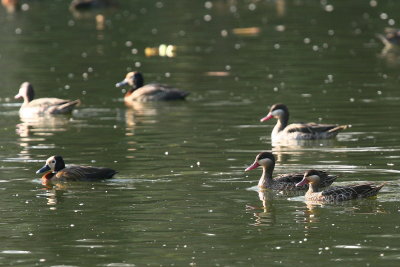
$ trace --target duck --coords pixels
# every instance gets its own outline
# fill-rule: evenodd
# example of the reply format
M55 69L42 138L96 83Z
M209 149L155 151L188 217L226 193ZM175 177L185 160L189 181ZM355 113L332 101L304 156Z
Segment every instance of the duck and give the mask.
M303 173L296 173L280 175L276 178L272 178L273 171L275 166L275 158L273 154L269 152L265 151L266 152L260 152L256 157L254 163L245 169L245 171L249 171L257 168L261 166L263 170L262 175L259 180L258 187L262 189L268 189L286 191L290 191L307 190L308 186L307 184L296 186L303 178ZM319 171L320 175L324 177L324 181L321 186L325 187L331 185L338 176L330 175L324 171Z
M73 10L86 10L94 8L99 8L111 6L115 4L114 1L110 0L73 0L70 4L70 9Z
M277 123L273 129L271 136L272 142L278 142L284 140L304 140L327 139L332 138L336 136L339 132L347 128L347 125L324 124L308 123L297 123L288 125L289 117L289 111L286 105L280 103L278 104L274 104L270 109L268 115L260 119L260 122L264 122L269 120L273 118L277 118Z
M85 166L73 165L66 167L66 166L62 157L63 156L55 155L48 158L44 166L38 170L37 170L36 174L46 173L42 177L42 183L55 182L60 182L83 181L97 181L111 178L118 172L114 170L109 168L99 167Z
M396 46L400 45L400 29L392 28L385 28L384 30L384 34L376 34L376 37L380 39L385 46L389 47Z
M136 72L129 72L123 81L119 82L114 86L121 87L125 85L130 85L131 87L125 95L124 98L125 104L130 105L134 101L146 102L151 101L184 100L189 94L188 92L175 88L165 85L157 83L153 83L144 85L144 80L143 76L140 72L134 71Z
M20 10L21 6L19 2L19 0L2 0L1 2L3 6L4 6L8 13L13 13Z
M301 187L309 183L309 188L305 195L306 201L319 202L338 202L362 198L367 198L376 196L384 184L376 185L369 183L345 186L340 186L332 187L326 190L320 192L319 189L325 183L326 177L322 175L319 171L313 170L309 170L304 173L303 179L295 185Z
M25 82L21 84L19 91L17 95L15 95L15 99L23 99L24 101L19 111L20 117L29 117L50 115L59 114L64 114L71 113L74 108L79 104L80 104L80 100L76 100L72 101L63 99L55 98L44 98L34 99L34 90L32 84L28 82Z

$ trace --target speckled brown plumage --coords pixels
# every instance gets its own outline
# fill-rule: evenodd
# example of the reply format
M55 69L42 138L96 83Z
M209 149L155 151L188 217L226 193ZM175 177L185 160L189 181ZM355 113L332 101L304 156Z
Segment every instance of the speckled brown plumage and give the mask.
M345 186L340 186L332 187L328 189L321 192L319 190L323 183L326 178L317 171L313 170L308 170L304 175L302 181L298 183L298 186L304 186L305 184L309 184L309 188L305 195L306 201L321 202L338 202L355 199L372 197L377 195L379 191L385 184L375 185L371 183Z

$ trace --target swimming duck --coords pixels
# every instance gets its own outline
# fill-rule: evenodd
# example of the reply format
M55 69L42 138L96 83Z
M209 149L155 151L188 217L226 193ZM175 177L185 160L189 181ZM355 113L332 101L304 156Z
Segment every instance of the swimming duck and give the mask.
M166 85L155 83L144 85L144 78L140 72L129 72L126 76L124 80L116 84L116 87L120 87L126 85L130 85L131 89L124 95L124 100L127 105L134 101L139 101L143 102L152 101L156 101L175 100L184 99L189 93L176 88L171 87Z
M2 4L6 9L8 13L13 13L20 10L21 6L19 2L19 0L2 0L1 2Z
M325 202L336 202L343 201L360 198L366 198L376 196L381 188L385 185L383 184L379 185L375 185L370 183L354 185L332 187L324 191L320 192L319 189L326 181L326 177L322 175L319 171L314 170L310 170L305 172L303 179L295 185L301 187L309 183L309 188L305 195L306 201Z
M60 156L56 155L50 157L46 160L46 164L40 169L36 172L37 174L46 173L42 176L42 180L44 183L51 182L58 182L81 181L97 181L111 178L118 172L112 169L100 167L82 166L72 165L66 168L63 158Z
M389 46L398 45L400 44L400 29L392 28L385 28L384 33L385 34L378 34L376 35L382 42L385 46Z
M255 169L260 166L263 168L263 172L258 183L259 187L264 189L267 188L275 190L304 190L308 189L307 184L300 186L296 186L303 178L303 173L297 173L280 175L276 178L272 178L273 171L275 166L275 158L273 154L269 152L262 152L257 155L253 164L244 170L249 171ZM325 187L331 185L338 176L330 175L323 171L319 171L320 175L325 178L322 184Z
M275 118L278 120L271 134L271 138L273 142L284 140L302 140L325 139L332 138L336 136L340 131L346 129L347 125L320 124L312 123L300 123L292 124L288 125L289 116L289 112L287 106L283 104L276 104L271 107L269 112L267 116L263 117L260 121L263 122Z
M97 8L110 6L114 4L114 1L110 0L73 0L70 4L70 9L73 10L85 10L93 8Z
M70 113L76 105L80 104L80 100L75 100L73 101L56 98L44 98L34 99L34 90L32 85L28 82L24 82L21 86L18 93L15 97L15 99L23 98L24 101L20 109L19 113L21 117L28 117L48 115L55 114L63 114Z

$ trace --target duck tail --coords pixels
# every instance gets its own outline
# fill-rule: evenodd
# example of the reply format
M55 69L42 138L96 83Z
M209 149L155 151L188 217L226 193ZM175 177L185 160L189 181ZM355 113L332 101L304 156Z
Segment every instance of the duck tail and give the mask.
M383 186L384 186L388 183L387 182L383 182L383 183L375 187L375 188L377 192L381 190Z
M340 125L338 126L333 128L328 131L330 133L335 133L346 129L350 126L346 125Z
M370 190L369 190L366 192L365 192L363 197L368 197L366 198L375 197L382 188L386 183L385 181L384 183L383 183L379 185L369 184Z
M71 101L68 102L57 107L58 114L59 113L67 113L72 111L74 107L80 105L81 102L78 98L77 100Z

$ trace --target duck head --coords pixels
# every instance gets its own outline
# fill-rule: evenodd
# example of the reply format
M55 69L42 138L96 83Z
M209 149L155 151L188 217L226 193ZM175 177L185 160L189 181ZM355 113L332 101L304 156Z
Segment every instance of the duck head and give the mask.
M63 158L60 156L59 156L55 155L57 156L52 156L50 157L46 160L46 164L40 169L35 173L38 174L46 172L51 171L54 173L55 173L65 168L65 164Z
M129 72L126 76L124 80L115 84L116 87L121 87L126 85L130 85L132 88L136 89L142 87L144 84L144 79L141 73L139 72Z
M274 104L270 109L268 115L260 119L260 122L263 122L271 119L274 118L281 120L285 120L287 121L289 117L289 112L287 106L283 104Z
M264 168L265 169L269 169L273 170L273 169L275 165L275 158L273 154L269 152L262 152L257 155L253 164L247 168L246 167L245 171L249 171L255 169L260 166Z
M24 102L29 102L33 100L34 98L34 90L32 85L28 82L25 82L21 84L19 91L17 95L15 95L15 99L19 99L23 98L24 100Z
M300 182L295 185L298 186L302 186L306 184L308 184L318 186L320 182L321 178L318 171L314 170L310 170L306 171L303 178Z

